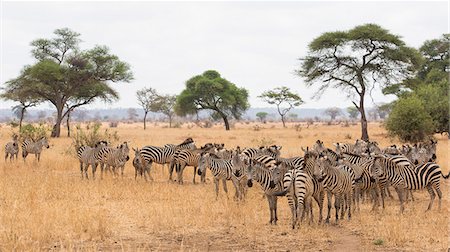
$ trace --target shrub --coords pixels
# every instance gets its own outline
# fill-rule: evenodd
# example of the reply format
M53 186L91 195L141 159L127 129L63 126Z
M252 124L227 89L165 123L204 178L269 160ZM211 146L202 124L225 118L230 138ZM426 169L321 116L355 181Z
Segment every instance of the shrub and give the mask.
M388 118L386 121L386 128L391 136L397 136L401 140L407 142L417 142L422 141L433 134L434 127L431 116L427 113L421 100L415 96L408 96L410 97L401 98L397 101L396 101Z
M76 150L81 146L85 145L93 147L98 141L106 141L109 143L120 140L119 139L117 132L118 131L110 132L106 128L102 133L101 128L101 123L96 123L92 124L87 124L84 129L79 125L76 126L76 130L75 134L71 137L73 142L72 143Z
M294 127L296 131L300 132L302 129L302 125L300 124L295 124Z
M112 128L117 128L119 123L118 121L112 121L110 122L109 123L109 127Z
M29 138L35 141L36 140L43 137L47 137L47 134L50 130L48 126L44 124L40 124L37 126L35 126L31 124L25 124L27 125L23 125L19 133L22 140Z

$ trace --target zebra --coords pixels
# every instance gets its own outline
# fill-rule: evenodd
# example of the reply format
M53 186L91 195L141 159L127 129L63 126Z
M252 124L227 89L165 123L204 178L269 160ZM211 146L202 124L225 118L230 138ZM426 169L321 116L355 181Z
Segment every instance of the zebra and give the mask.
M435 190L438 195L439 199L439 211L441 208L441 203L442 193L440 189L440 180L441 176L445 179L450 178L450 171L448 175L443 174L439 165L433 162L428 162L424 164L413 167L414 166L404 165L395 158L397 157L389 157L382 155L374 155L375 160L374 164L370 170L370 175L373 177L377 177L386 174L388 179L397 191L400 202L400 211L402 214L404 210L403 199L403 190L407 189L410 190L417 190L427 188L428 192L430 195L430 200L427 211L431 210L435 196Z
M37 157L38 162L40 161L40 157L42 150L43 147L49 148L49 146L48 141L46 137L42 137L37 140L38 141L33 141L32 139L28 138L23 141L22 146L22 156L25 162L27 155L30 154L35 154L36 159Z
M328 208L326 223L329 223L330 216L331 202L331 197L333 194L335 198L336 224L338 223L338 216L339 210L343 201L347 201L346 207L342 209L341 214L341 219L343 219L345 211L348 210L348 219L352 218L351 217L351 213L352 185L352 180L349 173L342 169L338 169L337 167L333 167L331 163L325 155L324 157L320 157L316 163L314 170L314 176L322 183L324 187L327 192Z
M186 166L194 166L193 182L195 185L195 176L197 172L197 168L199 164L200 156L202 152L210 151L213 147L213 144L209 143L198 149L194 150L184 149L180 149L175 152L171 165L170 169L172 173L174 167L176 167L177 175L177 180L179 184L183 184L183 171ZM206 172L203 172L201 176L201 180L204 184ZM171 172L169 180L172 180Z
M258 148L247 148L242 151L242 154L246 155L248 158L252 159L262 155L267 155L271 156L275 158L279 157L282 146L273 145L266 147L262 146Z
M231 180L236 190L235 194L235 198L241 199L241 192L239 184L239 181L233 172L233 164L232 160L225 160L220 158L214 154L205 152L200 154L200 158L198 164L198 175L201 176L205 172L207 168L209 168L214 177L215 190L216 194L216 199L218 198L219 188L219 181L222 180L224 192L228 194L226 183L227 180Z
M141 177L143 176L145 180L146 182L147 180L147 174L152 182L153 180L153 179L150 173L150 169L151 167L141 153L141 150L138 148L133 148L133 151L135 151L135 156L132 163L135 169L135 181L137 178L138 173Z
M101 164L101 178L103 178L103 174L104 166L106 166L105 169L109 171L109 167L112 167L112 172L113 170L114 175L116 175L116 169L121 168L121 174L123 178L123 176L125 163L130 159L129 156L129 150L128 143L124 142L115 148L105 147L104 147L98 152L102 154Z
M89 146L80 146L77 150L77 156L80 163L81 178L83 179L83 173L85 176L88 180L88 176L87 172L89 165L91 165L93 178L95 179L95 174L96 168L100 161L99 160L98 155L100 151L102 148L107 146L107 142L105 141L100 141L95 144L94 148L93 148Z
M10 161L11 161L15 158L17 161L18 159L19 145L18 138L18 137L15 133L13 136L13 140L12 142L8 142L5 146L5 163L9 155Z
M250 159L247 168L247 186L252 188L253 184L253 179L260 184L263 190L268 201L270 214L270 219L269 223L275 225L278 219L277 216L277 196L273 195L273 193L283 190L283 182L281 178L284 176L282 170L277 167L269 169L258 163Z
M310 224L313 220L311 199L314 189L313 181L309 175L303 170L294 168L286 172L283 179L283 191L276 193L272 194L276 196L281 196L286 195L288 199L288 203L290 207L292 216L292 229L295 229L295 226L298 222L298 217L301 217L303 220L304 215L310 210Z
M389 146L385 148L381 151L381 154L396 155L402 154L401 153L401 152L397 147L395 144L390 146Z
M247 184L246 168L249 163L248 159L245 158L244 155L239 153L238 150L234 150L236 151L232 151L231 161L232 163L232 171L234 175L237 179L239 183L239 187L242 200L243 199L245 198L246 194L248 188L246 182Z
M411 160L415 165L422 164L428 162L434 162L436 159L436 144L437 143L432 140L431 145L425 144L414 144L411 150Z
M173 162L173 158L175 153L178 149L196 149L195 143L192 138L188 138L181 143L177 145L171 144L166 144L162 147L156 146L144 146L140 151L145 160L148 164L150 170L153 163L161 164L163 165L162 169L164 169L164 165ZM173 170L169 170L171 179Z
M368 144L367 142L363 140L357 139L355 143L356 144L342 143L336 143L334 144L336 148L336 153L340 155L340 154L345 152L350 153L360 154L361 153L367 152Z

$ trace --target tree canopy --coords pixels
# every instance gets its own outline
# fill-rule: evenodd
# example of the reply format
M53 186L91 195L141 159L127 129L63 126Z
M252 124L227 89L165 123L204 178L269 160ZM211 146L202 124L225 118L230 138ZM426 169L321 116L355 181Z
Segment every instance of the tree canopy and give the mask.
M32 54L38 62L30 66L25 66L18 77L7 82L3 92L5 94L18 89L26 100L37 100L41 102L49 102L55 106L57 113L57 117L52 133L53 137L60 137L60 125L63 118L76 108L90 103L97 99L108 102L118 99L117 91L110 87L109 82L129 82L133 77L128 64L122 61L115 55L111 54L106 46L97 46L88 50L80 50L78 45L81 41L79 38L80 34L66 28L54 30L55 38L49 39L38 39L31 42Z
M264 92L258 97L262 99L268 103L277 106L277 110L281 118L284 127L286 127L285 122L285 117L288 112L293 108L302 105L303 101L299 95L291 91L288 87L283 86L281 87L277 87L273 90L269 90Z
M235 84L221 77L221 76L216 70L208 70L202 74L193 77L186 82L186 87L177 98L175 108L176 114L183 116L189 114L194 114L201 110L210 110L223 119L226 131L230 129L228 118L233 117L239 119L245 111L249 108L248 97L248 92L246 89L237 87Z
M305 78L307 86L319 85L316 95L318 97L327 89L331 87L342 89L346 93L360 113L361 117L361 123L362 139L368 140L367 123L364 100L365 94L375 87L385 87L403 80L412 76L421 60L420 54L414 49L406 46L399 36L392 34L387 30L375 24L364 24L347 31L326 32L314 39L309 45L309 51L306 57L300 59L302 64L297 74Z

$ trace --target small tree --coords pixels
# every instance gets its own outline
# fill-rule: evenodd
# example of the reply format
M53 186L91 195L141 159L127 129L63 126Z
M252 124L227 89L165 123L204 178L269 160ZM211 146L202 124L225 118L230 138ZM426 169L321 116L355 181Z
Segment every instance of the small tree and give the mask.
M296 121L298 118L298 114L294 113L289 113L288 116L291 120L292 121Z
M433 122L431 116L427 113L421 100L416 96L407 96L409 97L401 98L395 102L392 110L386 122L386 128L392 136L396 136L403 141L412 142L417 142L422 141L433 134Z
M356 120L358 118L359 112L357 108L353 106L352 107L348 107L347 110L347 114L348 112L349 116L352 120Z
M186 82L186 87L177 98L175 109L176 113L181 116L191 114L195 114L200 110L213 110L224 122L226 130L230 130L229 117L233 117L239 119L245 111L249 108L248 99L248 91L243 88L238 88L236 85L221 77L217 71L209 70L200 75L194 76Z
M177 96L175 95L162 95L157 99L156 108L157 112L160 112L167 116L169 120L169 127L170 129L172 125L172 121L175 114L174 109L175 103L176 105Z
M267 112L258 112L257 114L256 112L256 117L258 117L261 122L265 121L268 114Z
M335 120L337 116L342 115L342 112L340 108L334 107L330 107L332 108L327 108L324 112L324 114L330 116L331 121L334 121Z
M146 128L146 121L147 115L150 111L155 112L157 111L156 105L157 105L159 97L160 98L155 89L151 88L144 88L142 89L137 91L136 96L137 94L138 103L140 104L144 111L144 120L143 118L144 124L144 131Z
M379 118L380 116L380 119L385 120L387 116L390 112L392 108L392 104L391 103L388 103L380 105L376 108Z
M293 108L302 105L303 101L298 94L291 92L289 88L282 86L283 87L278 87L273 90L265 91L258 97L262 99L268 103L273 105L274 103L277 107L277 110L281 118L284 127L286 127L285 122L285 117L288 112Z

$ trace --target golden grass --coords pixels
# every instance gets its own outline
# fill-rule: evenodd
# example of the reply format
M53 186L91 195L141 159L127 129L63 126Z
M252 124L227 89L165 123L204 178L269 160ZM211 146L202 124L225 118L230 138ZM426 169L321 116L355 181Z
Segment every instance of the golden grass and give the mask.
M181 186L167 181L168 171L155 164L151 172L156 182L146 182L142 179L134 180L134 169L129 161L125 167L125 178L113 178L108 174L104 180L81 180L78 161L73 157L64 154L70 146L71 139L63 137L59 139L51 139L51 148L43 152L40 163L34 162L34 156L29 156L26 163L0 160L0 250L131 250L332 250L342 246L351 250L410 251L445 251L449 246L449 181L442 182L444 197L441 211L437 211L437 200L432 211L425 213L429 198L427 191L415 192L416 201L408 203L404 215L398 214L398 201L388 200L385 211L370 212L371 203L362 204L361 211L354 214L351 221L344 220L337 226L323 226L302 224L299 230L290 230L290 212L285 198L279 199L279 224L275 226L268 225L269 215L268 206L260 188L251 188L245 203L233 201L234 190L232 183L228 184L229 200L221 188L219 198L216 202L210 176L206 184L192 185L192 169L188 167L184 174L185 184ZM282 156L302 155L301 147L311 146L315 140L322 139L329 147L332 142L342 141L353 142L359 135L359 126L344 127L315 125L298 131L291 127L283 130L279 124L264 125L260 131L253 131L253 124L237 124L235 129L225 132L220 125L209 129L170 129L153 125L145 132L140 124L121 124L117 130L122 140L132 141L131 146L156 145L181 142L187 137L193 137L199 145L208 142L222 142L229 146L256 146L260 144L278 144L283 146ZM446 174L449 170L448 141L446 137L438 136L438 162ZM371 124L369 130L371 137L383 146L391 143L384 130L376 124ZM3 126L0 130L0 143L9 141L11 129ZM353 240L358 243L341 244Z

